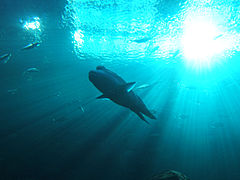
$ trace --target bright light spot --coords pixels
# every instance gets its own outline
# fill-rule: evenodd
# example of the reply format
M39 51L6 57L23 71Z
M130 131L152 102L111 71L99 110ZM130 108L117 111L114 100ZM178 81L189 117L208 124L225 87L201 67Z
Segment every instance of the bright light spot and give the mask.
M29 22L25 22L24 27L25 28L28 30L31 30L29 29L33 30L37 29L40 30L40 24L39 20L41 20L37 17L33 18L34 21Z
M78 46L81 46L84 42L83 38L84 38L83 32L81 30L77 30L76 32L75 30L74 37L75 41L77 42Z
M199 64L202 66L207 65L211 65L213 57L218 54L224 51L226 46L226 42L220 37L224 34L223 33L219 31L217 27L213 22L209 21L200 21L192 19L192 21L189 21L185 26L184 35L183 33L182 42L183 52L185 57L188 61L192 62L195 64Z

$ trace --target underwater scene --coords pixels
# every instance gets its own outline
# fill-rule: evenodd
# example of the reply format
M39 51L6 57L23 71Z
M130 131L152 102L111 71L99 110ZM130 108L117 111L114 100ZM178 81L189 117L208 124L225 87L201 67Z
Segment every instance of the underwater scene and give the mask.
M0 180L240 180L240 0L20 0L0 0L0 170Z

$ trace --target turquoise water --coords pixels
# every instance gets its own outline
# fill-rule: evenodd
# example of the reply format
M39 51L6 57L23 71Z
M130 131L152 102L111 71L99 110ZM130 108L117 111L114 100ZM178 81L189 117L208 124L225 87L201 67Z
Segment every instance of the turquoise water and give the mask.
M0 179L24 180L29 179L38 180L47 179L93 180L97 179L112 180L126 180L149 179L152 175L167 169L177 170L185 174L192 180L221 180L240 179L240 131L239 114L240 86L239 60L240 54L240 2L236 0L196 0L192 1L162 0L137 0L127 1L121 0L103 1L77 0L45 1L31 0L17 1L1 0L0 5L0 56L10 53L9 58L2 58L0 68ZM150 126L141 120L135 113L110 101L94 99L101 94L88 79L88 72L101 64L116 73L128 82L137 82L135 91L157 118L157 120L148 119ZM20 49L37 41L41 46L26 50Z

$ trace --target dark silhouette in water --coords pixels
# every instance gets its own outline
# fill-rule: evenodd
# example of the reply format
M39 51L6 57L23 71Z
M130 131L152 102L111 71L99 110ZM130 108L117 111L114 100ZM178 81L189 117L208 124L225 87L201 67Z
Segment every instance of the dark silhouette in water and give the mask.
M120 105L128 108L134 112L143 120L148 123L142 114L146 115L147 116L152 119L156 119L154 115L149 111L139 96L136 95L133 91L133 89L136 83L127 83L119 76L113 72L107 69L103 66L97 66L96 70L90 71L89 74L89 79L97 89L103 93L101 96L97 97L97 99L106 98L107 98Z

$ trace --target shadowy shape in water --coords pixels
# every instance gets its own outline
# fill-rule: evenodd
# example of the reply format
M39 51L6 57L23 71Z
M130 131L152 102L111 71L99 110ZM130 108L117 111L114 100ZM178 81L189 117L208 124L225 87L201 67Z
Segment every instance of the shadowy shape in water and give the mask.
M97 99L107 98L111 100L117 104L122 106L128 108L134 112L143 120L147 123L149 122L145 120L143 114L147 116L152 119L156 119L156 118L148 109L140 97L133 92L136 83L135 82L127 83L119 76L115 73L111 71L103 66L97 66L96 70L93 70L89 72L89 79L92 83L99 91L103 93L101 96L97 97Z

